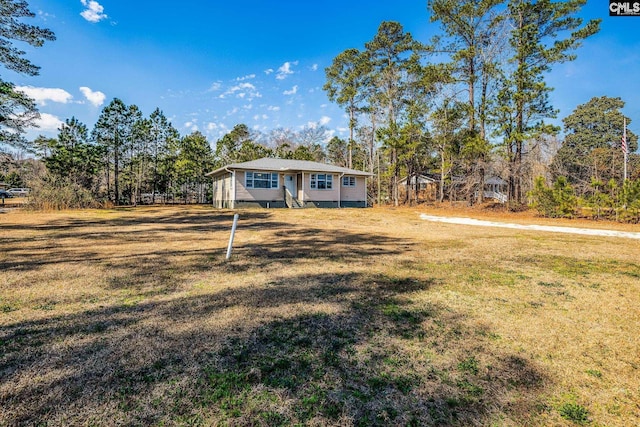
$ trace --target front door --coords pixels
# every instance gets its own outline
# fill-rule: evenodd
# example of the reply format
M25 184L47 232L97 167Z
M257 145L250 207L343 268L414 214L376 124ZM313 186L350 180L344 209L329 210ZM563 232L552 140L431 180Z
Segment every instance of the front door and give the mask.
M294 199L297 195L297 187L296 176L294 175L285 175L284 178L285 187L290 194Z

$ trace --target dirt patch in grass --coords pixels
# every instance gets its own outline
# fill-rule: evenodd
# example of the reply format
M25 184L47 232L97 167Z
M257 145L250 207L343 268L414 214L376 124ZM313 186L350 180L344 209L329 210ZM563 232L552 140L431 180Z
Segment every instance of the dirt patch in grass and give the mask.
M639 423L638 305L640 297L636 256L640 243L626 240L578 236L539 236L529 232L427 223L418 219L422 209L242 210L232 261L223 261L233 213L202 207L147 208L36 214L15 211L1 216L3 235L0 245L0 407L0 425L300 425L633 425Z

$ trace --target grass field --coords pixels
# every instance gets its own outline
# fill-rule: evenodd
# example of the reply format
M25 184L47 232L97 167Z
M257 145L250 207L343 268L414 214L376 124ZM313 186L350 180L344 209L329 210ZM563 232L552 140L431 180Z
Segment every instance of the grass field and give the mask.
M640 424L640 241L466 226L420 221L422 209L268 210L241 211L232 260L224 261L233 212L200 207L152 207L148 208L48 213L0 212L0 425L290 425L631 426Z

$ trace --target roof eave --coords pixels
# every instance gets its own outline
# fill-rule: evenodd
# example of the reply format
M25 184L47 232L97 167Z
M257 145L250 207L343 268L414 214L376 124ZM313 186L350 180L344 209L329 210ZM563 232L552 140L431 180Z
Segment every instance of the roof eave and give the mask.
M230 169L229 171L229 166L224 166L213 171L206 173L205 176L214 176L219 174L222 172L226 172L231 173Z
M206 177L218 175L223 172L231 172L231 170L260 170L272 172L280 172L285 173L290 172L312 172L337 173L347 175L363 176L368 177L374 176L374 174L367 172L354 170L348 171L329 170L320 168L281 168L265 167L263 166L258 168L254 167L248 167L237 165L228 165L205 174Z

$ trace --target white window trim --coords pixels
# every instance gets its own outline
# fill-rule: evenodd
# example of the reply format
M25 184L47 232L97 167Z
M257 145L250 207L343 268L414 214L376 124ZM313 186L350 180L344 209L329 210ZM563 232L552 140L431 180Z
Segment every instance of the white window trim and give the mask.
M314 173L310 175L310 189L317 191L334 191L333 184L333 174L327 173ZM322 175L326 178L324 180L325 184L325 188L318 188L319 181L317 176ZM326 184L330 184L330 188L328 185Z
M357 180L355 176L343 176L341 180L341 185L344 187L348 187L353 188L357 186ZM345 179L349 181L348 182L346 185L345 183Z
M280 186L280 178L278 173L267 171L245 171L245 188L253 190L267 190L278 189ZM255 177L254 179L256 173L261 174L269 174L269 187L255 187ZM249 175L251 175L251 180L248 179ZM275 181L275 186L273 185ZM251 182L251 185L248 183Z

